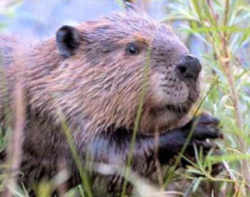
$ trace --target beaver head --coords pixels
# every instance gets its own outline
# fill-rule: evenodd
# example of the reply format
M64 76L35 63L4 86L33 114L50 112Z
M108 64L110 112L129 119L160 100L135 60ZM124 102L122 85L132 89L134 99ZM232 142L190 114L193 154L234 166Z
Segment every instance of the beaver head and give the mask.
M61 58L59 62L48 80L53 84L48 85L54 100L53 105L59 106L67 119L78 124L84 123L84 127L91 131L106 130L110 127L120 127L133 128L140 103L143 102L140 124L139 130L148 133L152 133L156 131L162 131L176 125L188 112L199 96L199 75L201 66L197 58L189 54L188 50L176 35L171 28L165 24L157 22L147 16L138 14L133 12L114 14L96 21L85 22L77 27L65 26L61 27L57 32L55 42L57 53Z

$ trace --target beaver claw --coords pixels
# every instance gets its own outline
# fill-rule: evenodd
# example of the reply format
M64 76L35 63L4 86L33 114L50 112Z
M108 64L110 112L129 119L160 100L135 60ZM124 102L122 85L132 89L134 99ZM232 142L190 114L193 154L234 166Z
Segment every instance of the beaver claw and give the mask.
M223 136L221 132L220 131L219 124L219 120L206 113L203 113L189 122L188 124L181 128L181 129L187 137L190 133L192 134L191 138L194 140L203 140L210 139L223 138Z
M159 159L161 163L165 163L169 161L169 158L173 158L173 156L178 155L181 151L185 144L186 146L184 153L185 157L190 158L194 158L195 154L195 146L197 147L198 151L202 149L205 155L213 148L218 148L214 144L207 140L212 140L220 138L224 138L222 134L219 127L219 120L206 113L203 113L197 117L193 118L189 123L184 126L180 128L173 129L160 137L159 151Z

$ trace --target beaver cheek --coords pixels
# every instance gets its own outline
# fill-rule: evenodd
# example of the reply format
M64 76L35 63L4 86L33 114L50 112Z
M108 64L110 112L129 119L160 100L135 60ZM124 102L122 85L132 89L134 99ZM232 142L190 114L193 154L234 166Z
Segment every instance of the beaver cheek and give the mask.
M153 99L156 106L175 105L184 103L188 100L189 92L189 88L184 84L178 84L178 85L171 87L161 87L163 86L153 89L155 90L153 96L154 99Z
M152 93L151 95L152 105L156 107L164 106L166 103L166 93L163 91L164 87L162 85L162 81L164 81L164 75L159 73L154 73L151 78L151 85L150 89Z
M152 77L151 80L151 84L152 98L153 104L157 107L168 105L172 105L184 103L188 100L188 97L190 92L189 88L185 83L181 81L176 80L178 81L173 82L173 80L166 80L166 78L164 74L159 73L155 73ZM171 78L175 78L174 76Z
M165 92L165 96L166 104L171 105L181 104L185 103L188 99L189 93L189 89L186 84L182 83L178 84L175 84L177 85L171 88L163 88L165 89L161 90Z

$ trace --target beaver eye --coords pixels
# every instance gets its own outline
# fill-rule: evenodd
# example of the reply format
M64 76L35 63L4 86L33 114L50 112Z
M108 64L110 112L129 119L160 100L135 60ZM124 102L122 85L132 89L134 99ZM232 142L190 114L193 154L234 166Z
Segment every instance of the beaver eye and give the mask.
M135 46L137 45L133 43L129 43L127 46L126 51L129 55L135 55L139 54L139 50L138 46Z

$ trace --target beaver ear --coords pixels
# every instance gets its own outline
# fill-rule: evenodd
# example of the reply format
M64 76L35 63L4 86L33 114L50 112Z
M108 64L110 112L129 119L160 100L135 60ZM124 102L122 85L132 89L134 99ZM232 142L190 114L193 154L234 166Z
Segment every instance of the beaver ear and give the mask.
M127 11L133 10L134 12L137 8L134 1L135 0L123 0L124 6Z
M133 12L131 13L135 12L136 13L144 13L145 11L143 7L142 2L141 4L137 3L136 4L136 0L123 0L124 6L127 12L129 13Z
M64 25L66 26L63 26L57 31L56 36L56 42L58 50L60 55L67 58L68 57L72 56L77 48L79 47L80 43L80 32L75 28L70 26Z

